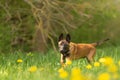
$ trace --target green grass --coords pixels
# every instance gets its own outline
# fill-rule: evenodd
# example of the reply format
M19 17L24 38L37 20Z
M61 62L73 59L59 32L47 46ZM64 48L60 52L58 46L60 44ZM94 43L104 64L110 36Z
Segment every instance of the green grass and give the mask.
M18 52L6 54L0 54L0 80L61 80L63 79L59 78L58 68L59 70L61 67L59 61L60 55L59 53L55 53L53 50L49 50L47 54L43 55L45 54L35 53L30 53L33 55L29 55L29 56L25 53ZM66 67L65 70L70 73L70 72L73 67L77 67L81 69L81 70L84 75L96 75L106 71L106 68L103 66L97 67L99 68L95 68L89 69L91 70L86 69L86 65L88 64L86 59L81 59L73 61L71 65ZM95 58L95 59L97 62L99 58L103 57L108 56L112 57L116 65L120 59L120 47L106 47L104 48L97 48L97 52ZM37 66L37 68L38 68L36 72L32 72L32 73L27 70L32 66ZM21 63L17 63L18 58L19 59L21 59L24 61ZM68 78L62 80L68 80L69 80L69 76ZM118 74L120 74L120 70L119 69Z

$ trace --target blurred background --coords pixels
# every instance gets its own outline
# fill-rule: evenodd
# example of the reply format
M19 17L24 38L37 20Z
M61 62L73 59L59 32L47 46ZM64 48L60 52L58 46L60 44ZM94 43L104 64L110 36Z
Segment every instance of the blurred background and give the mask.
M120 36L119 38L120 28L120 0L0 0L0 52L3 53L18 51L31 52L29 51L45 52L51 49L57 50L57 39L61 32L62 33L67 34L68 32L71 36L73 42L80 43L89 43L98 41L106 38L110 38L109 42L105 44L102 45L105 46L119 46L120 42Z

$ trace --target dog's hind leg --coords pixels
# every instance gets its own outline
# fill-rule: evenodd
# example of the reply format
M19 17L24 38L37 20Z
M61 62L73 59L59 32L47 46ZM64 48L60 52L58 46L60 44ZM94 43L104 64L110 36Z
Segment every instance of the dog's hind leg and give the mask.
M87 59L89 63L93 62L94 60L94 58L93 58L96 52L96 49L94 48L92 48L87 56Z

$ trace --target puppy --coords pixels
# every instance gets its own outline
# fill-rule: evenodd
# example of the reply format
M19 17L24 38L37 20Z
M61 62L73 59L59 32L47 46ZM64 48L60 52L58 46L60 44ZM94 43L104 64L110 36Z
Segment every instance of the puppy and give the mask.
M65 63L65 60L73 60L83 58L87 58L87 59L89 63L93 61L93 58L96 52L96 46L101 45L99 44L105 43L103 42L110 40L108 38L104 40L94 43L87 44L81 43L76 43L70 42L71 38L69 34L67 34L66 39L64 39L63 34L63 33L59 36L58 43L59 51L61 54L61 56L60 63L63 64Z

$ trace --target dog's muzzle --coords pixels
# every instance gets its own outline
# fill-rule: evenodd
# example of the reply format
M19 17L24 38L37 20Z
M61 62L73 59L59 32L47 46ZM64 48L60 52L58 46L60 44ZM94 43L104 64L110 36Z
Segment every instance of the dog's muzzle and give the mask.
M62 50L59 52L65 54L69 52L69 50Z
M63 56L65 57L69 57L71 55L68 53L64 53Z
M64 51L62 52L61 50L61 55L62 53L64 57L69 57L70 55L69 50Z

